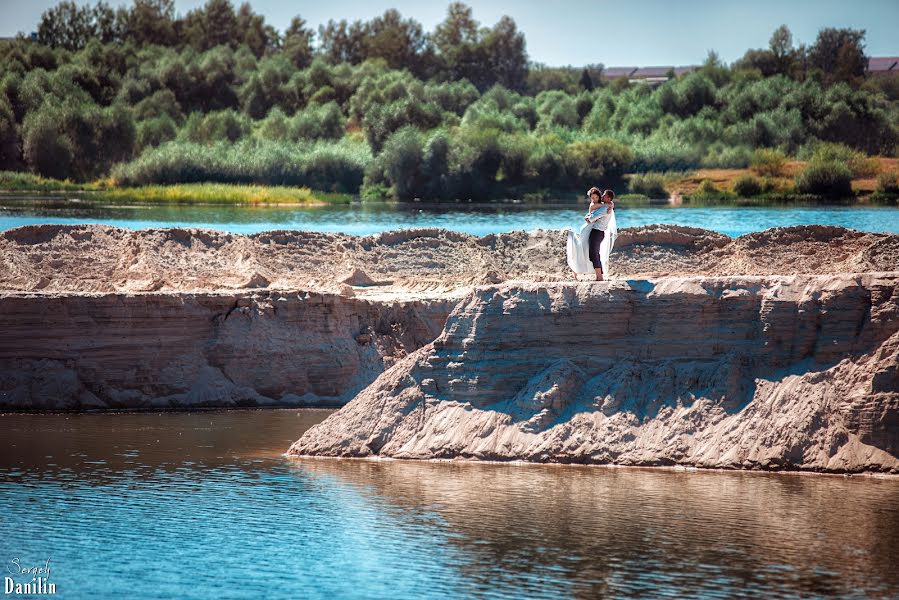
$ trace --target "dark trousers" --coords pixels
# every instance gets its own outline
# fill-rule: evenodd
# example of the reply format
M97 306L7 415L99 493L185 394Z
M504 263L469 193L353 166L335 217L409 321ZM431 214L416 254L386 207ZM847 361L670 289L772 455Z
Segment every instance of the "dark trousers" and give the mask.
M600 247L604 237L604 231L597 229L591 229L589 236L589 250L588 252L590 261L597 270L602 268L600 256Z

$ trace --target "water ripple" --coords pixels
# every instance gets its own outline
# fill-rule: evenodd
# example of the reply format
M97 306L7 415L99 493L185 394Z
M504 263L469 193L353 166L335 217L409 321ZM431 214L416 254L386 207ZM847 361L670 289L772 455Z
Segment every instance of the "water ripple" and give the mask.
M750 597L895 597L899 592L899 480L555 466L290 459L279 455L303 430L327 416L327 411L285 411L61 416L45 415L0 416L0 560L20 559L37 564L51 557L52 575L62 598L247 598L274 597L375 598Z

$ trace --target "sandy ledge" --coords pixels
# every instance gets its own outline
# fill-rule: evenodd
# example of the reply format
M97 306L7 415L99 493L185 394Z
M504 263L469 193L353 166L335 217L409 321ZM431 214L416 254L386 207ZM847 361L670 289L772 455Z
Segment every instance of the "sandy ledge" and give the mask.
M294 455L461 459L704 468L896 473L899 466L899 310L897 299L899 236L823 226L778 228L733 238L702 229L660 225L621 230L610 283L576 282L564 263L564 232L539 230L476 237L437 229L397 231L362 237L325 233L274 231L251 235L184 229L131 230L95 225L41 225L0 233L0 408L63 410L172 407L347 405L307 433L289 451Z

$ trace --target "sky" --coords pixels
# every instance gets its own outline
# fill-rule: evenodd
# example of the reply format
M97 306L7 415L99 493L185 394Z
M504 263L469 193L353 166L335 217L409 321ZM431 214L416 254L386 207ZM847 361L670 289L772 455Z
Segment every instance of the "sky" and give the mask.
M474 16L482 25L492 26L502 15L509 14L525 34L530 60L553 66L602 63L607 66L649 66L698 64L704 60L709 50L715 50L724 61L733 62L749 48L766 47L772 32L783 23L793 31L794 43L813 43L819 29L825 27L848 27L866 30L866 51L869 56L899 56L899 0L751 0L519 0L515 2L492 0L469 0ZM392 7L417 20L429 31L444 18L449 2L423 2L419 0L331 0L327 1L251 0L250 5L280 31L284 30L293 16L300 15L315 29L330 19L367 20ZM56 0L0 0L0 36L13 36L18 32L34 32L44 10L57 4ZM206 0L175 0L176 12L182 14L203 4ZM106 0L112 7L131 3L118 0ZM76 0L78 4L94 4L94 1Z

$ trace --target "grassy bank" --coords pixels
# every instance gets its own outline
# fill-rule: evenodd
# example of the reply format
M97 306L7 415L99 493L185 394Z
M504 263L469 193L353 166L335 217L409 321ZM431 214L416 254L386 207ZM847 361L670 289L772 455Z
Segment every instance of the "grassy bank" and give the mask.
M102 180L86 183L74 183L70 181L48 178L26 173L0 171L0 191L15 193L35 192L40 193L75 192L94 198L117 203L185 204L247 204L251 205L266 204L288 204L317 205L350 202L352 195L327 192L319 192L303 187L202 183L138 186L133 187L116 185L114 181Z
M832 156L822 153L806 161L781 159L776 165L757 163L748 168L722 169L701 169L685 172L652 173L629 176L628 197L668 198L672 204L691 203L740 204L792 204L818 202L848 204L865 203L897 204L899 198L899 159L882 157Z
M827 203L854 204L878 203L892 205L899 203L899 191L895 175L899 170L899 158L877 158L855 177L850 177L845 184L847 192L842 194L812 193L800 189L797 183L812 161L787 161L773 173L760 174L758 167L635 174L625 176L625 182L615 187L619 203L717 204L752 205ZM120 185L114 179L102 179L85 183L77 183L18 172L0 171L0 193L55 193L68 192L119 204L151 204L318 205L350 202L357 196L342 193L314 191L306 187L211 183L195 183L137 186ZM583 199L583 190L554 188L537 192L529 192L498 197L534 205L563 202L577 203ZM384 201L390 199L363 195L362 201Z

